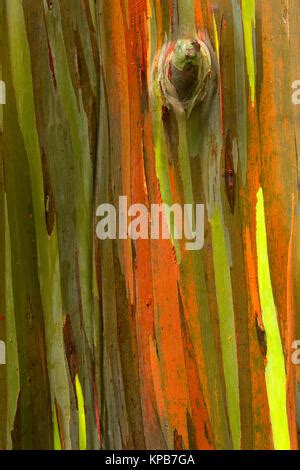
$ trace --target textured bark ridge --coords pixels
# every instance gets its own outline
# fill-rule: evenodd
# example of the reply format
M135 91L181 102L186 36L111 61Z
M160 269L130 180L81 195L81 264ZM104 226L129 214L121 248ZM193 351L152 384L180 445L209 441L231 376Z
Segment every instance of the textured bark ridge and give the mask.
M189 116L195 105L205 100L211 83L212 63L210 53L205 43L197 39L179 39L174 43L166 43L161 51L158 69L160 85L167 105L173 108L174 111L185 110Z
M176 43L174 51L170 60L168 76L169 80L175 88L181 101L186 101L191 99L197 85L199 79L203 79L199 75L199 63L201 60L202 56L200 51L201 47L198 41L194 40L195 41L179 41Z

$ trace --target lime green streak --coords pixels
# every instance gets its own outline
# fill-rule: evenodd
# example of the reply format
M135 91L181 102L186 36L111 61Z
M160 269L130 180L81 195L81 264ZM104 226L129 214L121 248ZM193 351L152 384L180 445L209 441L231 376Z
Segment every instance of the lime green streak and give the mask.
M256 217L257 221L256 235L258 266L258 274L259 290L263 321L266 334L267 344L267 364L265 374L270 413L273 435L274 446L276 450L290 450L290 439L287 415L286 378L284 357L273 294L271 280L269 264L264 204L263 190L260 188L257 195Z
M85 414L84 399L81 384L79 380L78 375L76 375L75 382L76 391L78 407L78 416L79 438L79 449L82 450L86 450L87 445L86 430L86 419Z
M255 0L242 0L242 15L244 31L244 37L246 57L247 69L249 78L249 82L251 91L251 97L252 105L254 105L255 99L255 65L253 45L253 27L255 27Z
M237 351L235 325L233 301L232 293L230 272L226 242L220 209L215 205L214 215L210 222L212 230L213 254L215 277L216 291L220 328L220 334L226 391L229 422L233 441L234 449L240 449L241 432L240 417L239 382L238 372Z
M59 451L62 450L62 446L59 432L59 428L57 415L55 406L54 405L53 412L53 424L54 442L54 449L55 451Z

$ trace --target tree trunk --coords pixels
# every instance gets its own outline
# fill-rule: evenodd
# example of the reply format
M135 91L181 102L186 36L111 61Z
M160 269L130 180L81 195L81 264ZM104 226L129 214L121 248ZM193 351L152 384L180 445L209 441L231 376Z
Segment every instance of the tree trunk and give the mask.
M299 226L297 157L300 143L299 108L292 103L292 83L299 78L297 1L273 0L3 0L0 6L1 65L0 78L6 84L6 104L0 106L0 339L6 343L6 365L0 365L0 449L296 449L298 445L296 417L296 366L292 363L293 343L299 336ZM205 236L202 250L186 250L186 240L123 239L98 241L96 231L98 206L107 202L118 208L120 196L128 196L128 205L179 204L205 204Z

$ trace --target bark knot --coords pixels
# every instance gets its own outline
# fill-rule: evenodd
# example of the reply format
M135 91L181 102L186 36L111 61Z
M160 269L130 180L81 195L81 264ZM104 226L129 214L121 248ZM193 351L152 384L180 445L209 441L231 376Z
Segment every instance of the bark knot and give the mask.
M204 101L208 93L212 71L212 61L209 49L204 42L195 37L188 39L180 39L175 42L165 44L161 52L158 65L159 81L161 90L166 106L171 107L176 113L185 112L189 115L197 103Z

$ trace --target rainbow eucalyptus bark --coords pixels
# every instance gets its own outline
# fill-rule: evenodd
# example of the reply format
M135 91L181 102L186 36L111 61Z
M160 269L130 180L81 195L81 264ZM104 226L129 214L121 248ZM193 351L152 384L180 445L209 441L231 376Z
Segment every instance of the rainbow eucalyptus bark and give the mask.
M6 84L6 105L0 105L0 341L6 342L7 364L0 366L0 447L4 449L297 449L296 406L296 370L291 361L292 344L299 334L299 230L297 153L299 142L298 109L292 110L289 92L299 70L297 0L283 12L281 0L167 0L162 2L138 0L4 0L0 2L1 78ZM205 204L205 243L202 251L186 251L186 240L96 240L96 208L103 203L118 205L119 196L128 196L128 204Z
M97 41L97 19L95 7L88 2L43 1L13 0L2 5L2 38L6 53L2 60L3 78L7 85L7 103L3 109L3 139L4 183L7 209L6 232L6 295L7 344L12 343L7 360L7 390L8 394L7 437L8 446L25 449L51 448L100 448L99 403L100 399L99 360L99 304L93 248L93 215L94 169L96 155L99 63ZM15 356L15 340L19 357ZM12 318L15 314L15 332Z

